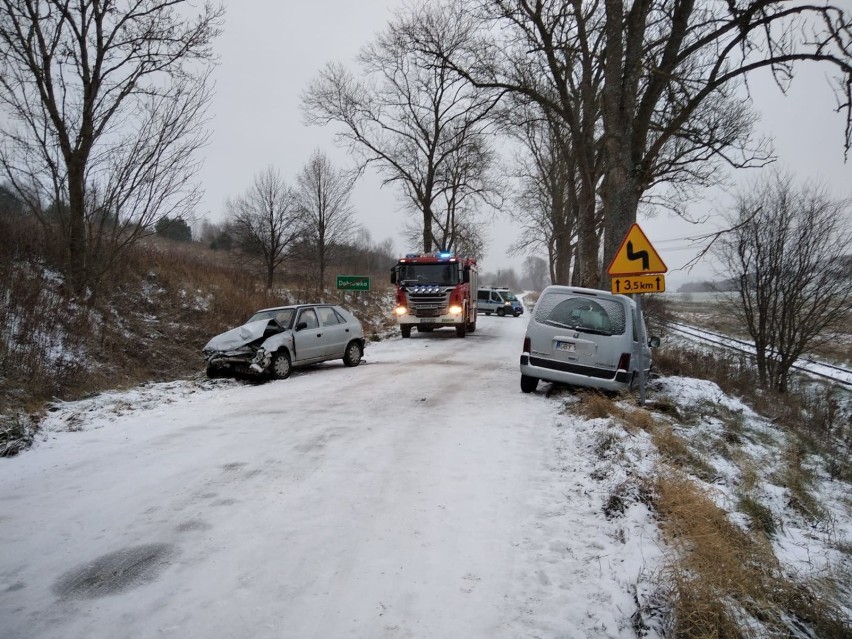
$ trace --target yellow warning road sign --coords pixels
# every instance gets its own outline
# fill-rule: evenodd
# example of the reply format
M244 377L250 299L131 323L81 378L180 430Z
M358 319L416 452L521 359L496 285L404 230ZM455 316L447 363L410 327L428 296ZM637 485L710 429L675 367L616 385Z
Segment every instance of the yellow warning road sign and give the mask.
M654 274L643 276L633 276L613 277L611 280L611 292L618 294L627 294L660 293L665 291L665 275L661 274Z
M634 223L629 230L608 268L608 274L613 277L620 276L635 276L667 272L667 268L662 260L638 224Z

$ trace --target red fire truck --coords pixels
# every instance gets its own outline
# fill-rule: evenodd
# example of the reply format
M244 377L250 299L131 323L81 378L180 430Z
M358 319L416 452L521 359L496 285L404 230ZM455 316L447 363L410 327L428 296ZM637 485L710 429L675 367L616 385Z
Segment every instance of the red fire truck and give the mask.
M412 327L416 326L419 332L429 332L442 327L454 327L459 338L475 331L477 314L477 266L474 259L458 257L445 251L428 254L408 254L391 269L391 283L396 285L396 304L394 313L399 324L403 338L410 338Z

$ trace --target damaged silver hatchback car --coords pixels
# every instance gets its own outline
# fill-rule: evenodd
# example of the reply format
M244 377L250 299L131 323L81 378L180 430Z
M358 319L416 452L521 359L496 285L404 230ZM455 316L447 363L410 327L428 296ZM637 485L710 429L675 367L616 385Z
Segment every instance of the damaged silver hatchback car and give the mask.
M202 350L207 364L207 377L220 377L250 375L266 375L279 379L288 378L294 368L340 358L346 366L355 367L362 361L365 344L363 330L359 320L341 306L326 304L302 304L258 310L244 325L212 338Z

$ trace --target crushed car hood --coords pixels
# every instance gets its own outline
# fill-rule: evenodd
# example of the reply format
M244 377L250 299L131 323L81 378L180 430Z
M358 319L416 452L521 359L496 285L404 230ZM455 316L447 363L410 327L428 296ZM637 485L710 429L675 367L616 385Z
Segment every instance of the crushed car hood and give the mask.
M203 349L205 351L230 351L246 345L263 337L266 329L275 320L265 319L248 323L236 328L216 336L211 339Z

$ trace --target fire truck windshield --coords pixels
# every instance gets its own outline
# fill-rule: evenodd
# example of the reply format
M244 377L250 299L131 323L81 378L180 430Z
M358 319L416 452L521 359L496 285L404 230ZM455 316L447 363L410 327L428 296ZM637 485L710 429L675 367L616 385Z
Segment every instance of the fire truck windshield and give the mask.
M459 271L457 263L431 264L399 264L398 281L402 284L427 284L453 286L459 283Z

